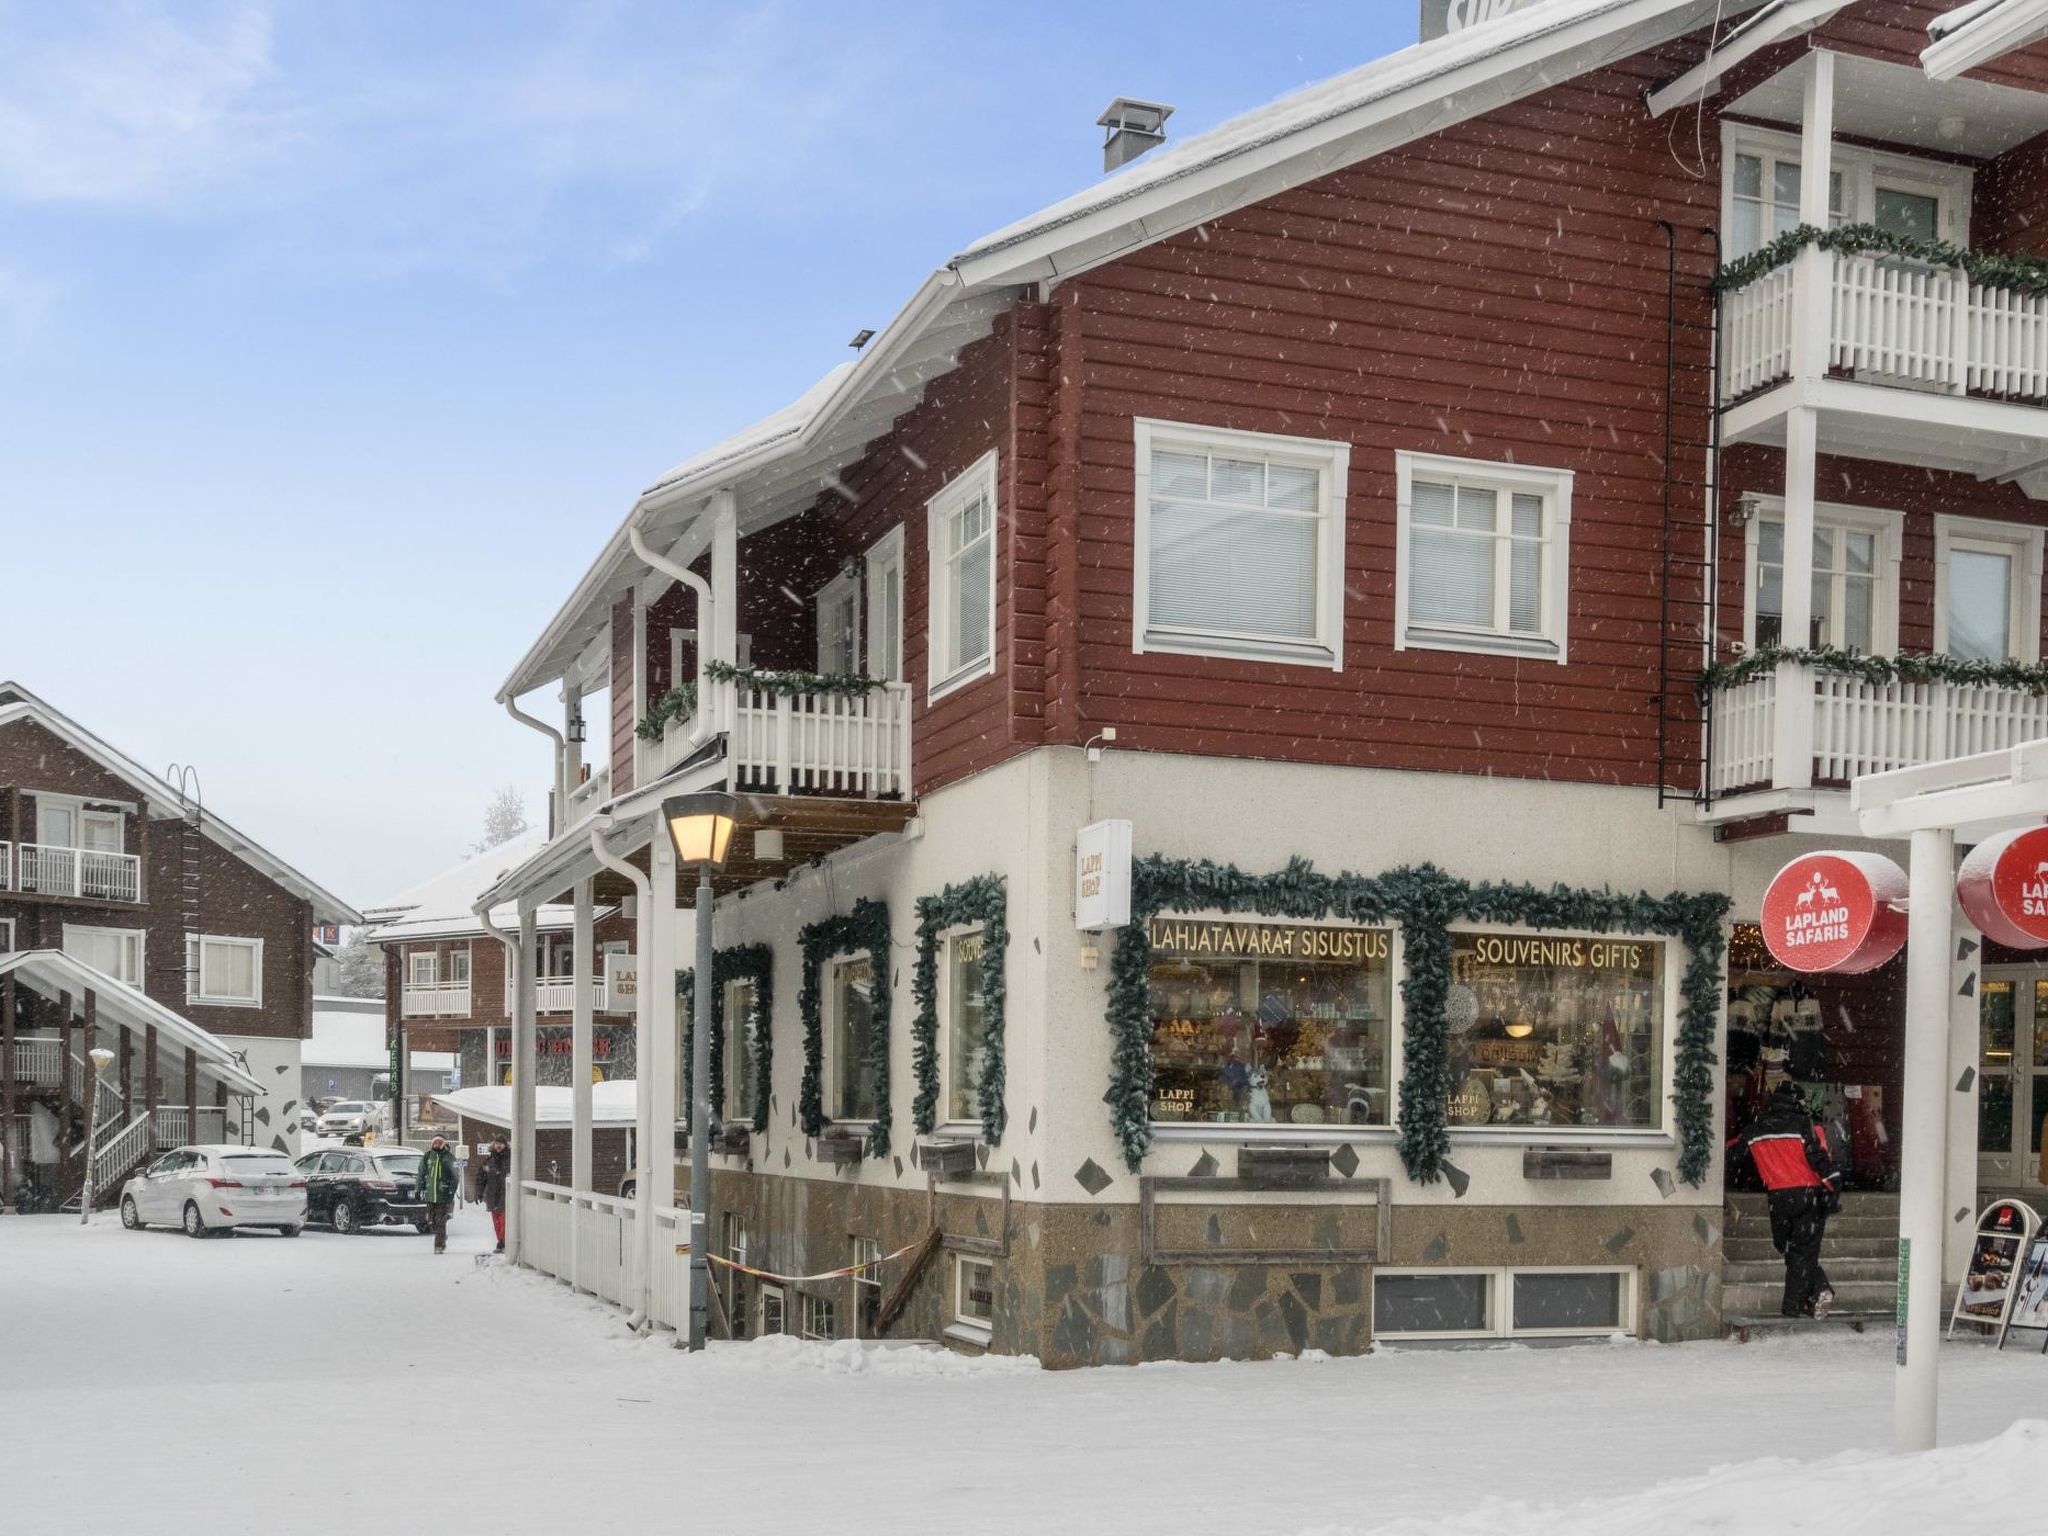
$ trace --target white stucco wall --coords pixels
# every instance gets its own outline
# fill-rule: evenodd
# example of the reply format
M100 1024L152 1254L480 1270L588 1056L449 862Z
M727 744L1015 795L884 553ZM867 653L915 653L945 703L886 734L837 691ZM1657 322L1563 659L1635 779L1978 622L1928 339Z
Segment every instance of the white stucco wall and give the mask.
M267 1088L266 1095L249 1102L231 1097L228 1103L228 1134L230 1141L242 1138L237 1117L245 1103L255 1117L250 1141L256 1146L278 1149L295 1156L299 1149L299 1112L302 1102L302 1044L300 1040L222 1035L217 1038L230 1049L245 1053L248 1072Z

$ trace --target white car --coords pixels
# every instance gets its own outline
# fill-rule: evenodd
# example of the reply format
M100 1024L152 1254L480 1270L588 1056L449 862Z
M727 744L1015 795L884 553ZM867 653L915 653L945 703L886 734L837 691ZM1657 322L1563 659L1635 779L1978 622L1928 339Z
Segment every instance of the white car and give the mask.
M348 1138L381 1128L383 1106L369 1101L343 1101L330 1106L319 1118L315 1127L316 1135Z
M239 1227L273 1228L285 1236L297 1236L307 1221L307 1183L284 1153L240 1145L185 1146L163 1154L126 1182L119 1204L123 1225L133 1231L153 1225L178 1225L190 1236L227 1235Z

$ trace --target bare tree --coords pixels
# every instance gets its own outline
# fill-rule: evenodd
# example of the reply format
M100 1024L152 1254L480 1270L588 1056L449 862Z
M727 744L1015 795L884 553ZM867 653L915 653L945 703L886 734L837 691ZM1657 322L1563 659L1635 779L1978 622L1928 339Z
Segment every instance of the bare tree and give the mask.
M514 786L506 785L494 792L485 808L483 838L469 850L473 854L482 854L528 831L530 827L523 796Z

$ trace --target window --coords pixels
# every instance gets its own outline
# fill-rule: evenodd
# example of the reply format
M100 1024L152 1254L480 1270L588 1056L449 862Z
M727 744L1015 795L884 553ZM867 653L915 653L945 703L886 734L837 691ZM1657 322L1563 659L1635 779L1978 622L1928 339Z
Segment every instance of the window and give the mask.
M800 1292L798 1297L799 1307L799 1332L804 1339L830 1343L837 1338L835 1323L835 1305L831 1299L808 1292Z
M841 960L832 967L830 988L831 1022L828 1037L828 1112L834 1120L872 1120L878 1111L877 1085L869 1050L870 1034L874 1026L874 992L876 981L870 959Z
M781 1285L765 1283L760 1287L758 1333L762 1337L786 1333L786 1293Z
M37 841L47 847L73 847L77 844L79 807L73 802L57 800L50 796L37 795Z
M1968 168L1835 142L1830 151L1830 226L1864 222L1904 238L1967 244L1972 175ZM1750 254L1800 224L1801 146L1799 135L1729 123L1724 126L1725 175L1723 216L1729 260Z
M756 985L751 979L735 979L727 982L723 1001L725 1038L725 1100L722 1117L728 1121L750 1123L755 1119L755 1072L757 1031L759 1027Z
M1731 181L1730 258L1748 254L1800 225L1801 169L1797 155L1760 147L1736 152L1732 160ZM1830 170L1830 225L1838 228L1844 221L1845 175L1841 169Z
M1782 501L1764 497L1762 513L1749 521L1746 532L1749 601L1745 612L1745 639L1751 646L1792 645L1832 646L1886 654L1896 649L1897 600L1903 515L1890 511L1835 505L1816 506L1812 552L1811 616L1809 638L1803 642L1782 633L1784 536Z
M438 955L435 950L410 950L407 954L407 985L411 987L432 987L438 983Z
M847 572L836 577L821 590L816 599L817 671L826 675L850 676L859 674L860 608L860 586L854 574Z
M1134 650L1262 659L1341 668L1344 508L1350 446L1344 443L1292 438L1140 419L1136 425Z
M2043 552L2042 530L2021 525L1945 516L1936 518L1936 651L1973 659L2034 661L2038 659Z
M256 939L199 936L187 941L187 999L212 1004L255 1006L261 1003L263 943Z
M929 591L929 694L934 697L993 671L995 591L996 455L991 451L928 503L930 568Z
M120 812L88 809L81 811L79 822L79 848L91 851L118 854L124 852L124 818Z
M1634 1332L1635 1271L1624 1267L1588 1269L1499 1268L1402 1271L1376 1270L1373 1277L1373 1332L1375 1337L1421 1339L1628 1334Z
M1452 933L1452 982L1444 1008L1452 1024L1449 1119L1453 1126L1661 1128L1663 1120L1665 986L1664 941L1646 938L1460 931Z
M139 989L143 984L144 931L65 924L63 932L63 952L117 980Z
M1565 661L1571 473L1403 453L1397 457L1398 535L1396 601L1396 646L1530 656Z
M946 1117L953 1121L976 1121L980 1115L978 1087L987 1061L988 1048L985 998L983 989L984 935L979 930L954 935L947 941L946 1004L948 1022L946 1062L947 1080Z
M10 918L0 919L0 954L10 953L15 949L15 920Z
M722 1265L716 1267L718 1291L731 1338L746 1338L749 1307L746 1276L739 1270ZM721 1217L721 1251L725 1257L737 1264L748 1262L748 1235L742 1217L729 1211Z
M851 1262L856 1268L851 1278L853 1290L853 1319L857 1338L876 1338L883 1295L883 1284L879 1266L882 1258L881 1244L878 1239L855 1237L851 1239Z
M902 681L903 532L900 526L893 529L867 551L866 562L867 676L886 681Z
M995 1268L990 1261L962 1254L954 1257L952 1324L945 1330L949 1335L985 1345L991 1337L994 1316Z

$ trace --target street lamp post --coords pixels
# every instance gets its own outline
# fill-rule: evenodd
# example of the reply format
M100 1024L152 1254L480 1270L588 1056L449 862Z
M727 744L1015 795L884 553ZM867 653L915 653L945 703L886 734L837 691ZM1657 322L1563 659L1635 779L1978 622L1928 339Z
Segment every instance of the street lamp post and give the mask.
M691 1172L688 1348L696 1352L705 1346L709 1306L709 1038L712 1018L713 874L725 865L740 803L735 797L716 792L673 797L663 803L662 811L680 866L696 866L699 877L695 904L696 950L694 965L690 1131Z
M95 1046L87 1053L92 1066L92 1088L88 1110L88 1128L81 1200L81 1225L89 1223L95 1194L94 1187L97 1129L104 1071L115 1059L114 1053L105 1047Z

